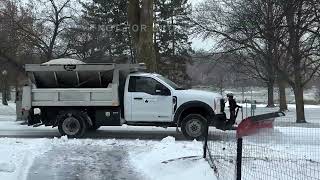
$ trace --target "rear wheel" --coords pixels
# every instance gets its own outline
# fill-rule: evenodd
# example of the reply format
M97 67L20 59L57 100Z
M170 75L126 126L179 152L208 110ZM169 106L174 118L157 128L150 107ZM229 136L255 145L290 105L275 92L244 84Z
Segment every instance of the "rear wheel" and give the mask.
M68 138L82 138L87 128L87 123L86 123L84 118L82 117L81 117L80 113L76 112L67 112L60 121L58 127L59 131L62 136L67 134Z
M203 138L205 134L206 119L201 115L199 114L189 114L191 115L187 115L183 120L181 124L181 129L183 134L187 139L191 140L196 139L198 140Z

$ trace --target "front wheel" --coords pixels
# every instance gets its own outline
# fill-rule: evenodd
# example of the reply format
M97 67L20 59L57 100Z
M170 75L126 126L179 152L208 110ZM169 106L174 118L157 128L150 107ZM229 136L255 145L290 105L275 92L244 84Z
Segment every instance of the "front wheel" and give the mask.
M183 134L187 139L192 140L196 139L198 140L204 137L206 128L206 121L207 121L202 115L198 114L189 114L191 115L187 115L183 120L181 124L181 129Z
M84 134L87 128L86 122L85 121L78 113L74 112L66 113L62 120L59 123L58 128L61 135L67 135L69 139L70 138L81 138Z

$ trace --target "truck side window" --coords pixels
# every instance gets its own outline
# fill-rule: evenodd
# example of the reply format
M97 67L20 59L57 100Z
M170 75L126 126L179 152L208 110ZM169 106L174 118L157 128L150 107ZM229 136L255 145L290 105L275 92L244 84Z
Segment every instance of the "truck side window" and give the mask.
M128 91L131 92L144 92L148 94L155 95L156 90L156 86L159 85L163 87L163 89L167 89L166 87L154 79L149 77L147 77L131 76L129 82L129 86Z

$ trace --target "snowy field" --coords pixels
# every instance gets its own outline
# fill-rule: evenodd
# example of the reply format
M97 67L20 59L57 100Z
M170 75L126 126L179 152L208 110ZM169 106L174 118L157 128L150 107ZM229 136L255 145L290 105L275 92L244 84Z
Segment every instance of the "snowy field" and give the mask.
M244 180L303 180L307 180L320 179L320 130L316 128L286 127L276 127L273 129L263 131L256 135L243 138L243 149L242 176ZM208 143L210 154L212 165L216 173L217 179L234 179L235 175L236 151L236 136L234 132L225 132L213 129L209 132L211 136L216 136L216 140L210 140Z
M248 101L255 100L259 103L267 103L267 99L268 93L266 88L264 87L247 87L243 88L233 88L225 89L223 93L225 97L227 93L233 93L237 101L242 101L243 103L246 98ZM305 102L312 102L313 104L320 101L319 97L317 97L318 91L315 87L311 87L313 88L305 89L304 92L304 98ZM292 89L293 88L286 88L286 93L287 103L292 104L295 102L294 93ZM213 91L219 92L219 90L214 88L215 87L207 86L197 86L193 88L204 90ZM276 87L274 90L274 97L275 103L278 103L279 101L278 89Z
M305 113L306 121L309 123L305 124L299 124L295 123L296 121L296 116L295 105L293 104L288 104L288 111L284 112L286 115L282 117L276 119L275 124L278 126L283 126L288 127L286 126L315 127L320 127L320 105L305 105ZM266 108L266 104L257 104L257 107L255 111L255 115L272 112L276 112L280 109L278 107L270 108ZM251 105L249 104L240 104L243 108L243 118L251 116ZM240 110L237 120L238 124L241 120L242 116ZM228 108L226 111L228 112Z
M291 179L298 180L313 180L320 179L320 105L305 105L306 119L308 123L304 124L299 124L295 123L295 107L292 103L288 105L289 110L286 112L286 116L275 119L275 128L270 130L266 130L256 135L248 137L244 137L243 142L243 158L242 177L246 180L287 180ZM235 175L236 149L236 136L235 132L224 132L212 128L209 135L215 139L209 141L209 149L211 156L215 173L218 179L234 179ZM272 108L266 108L266 104L258 104L255 114L260 114L278 111L278 107ZM250 116L250 104L239 104L244 107L243 111L244 117ZM241 111L236 122L241 123Z
M299 124L295 123L296 119L294 97L292 90L288 88L286 89L288 104L288 111L285 112L286 116L275 119L275 126L274 130L261 132L257 135L249 137L245 137L243 141L243 160L242 177L246 180L272 180L276 179L283 180L291 179L300 180L313 180L320 179L320 104L311 106L308 102L314 103L318 100L315 94L317 89L313 88L304 91L304 97L306 102L305 109L306 124ZM214 168L217 179L235 179L236 145L236 137L235 132L225 132L213 129L209 132L214 140L209 141L209 149L211 153L213 161L212 167ZM259 103L255 111L255 115L278 111L279 107L271 108L266 108L267 97L267 93L266 89L260 88L245 88L243 95L240 89L228 89L224 93L233 93L238 101L246 100L255 100ZM251 116L251 107L250 103L240 103L239 105L243 106L243 118ZM240 123L242 119L242 114L240 110L236 123ZM275 90L275 100L278 97L277 90ZM200 89L207 89L205 87Z

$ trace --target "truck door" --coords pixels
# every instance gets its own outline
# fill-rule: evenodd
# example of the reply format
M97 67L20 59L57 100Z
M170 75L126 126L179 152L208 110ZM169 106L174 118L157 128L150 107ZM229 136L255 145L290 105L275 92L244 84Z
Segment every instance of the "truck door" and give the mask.
M136 122L170 122L172 119L172 113L173 109L172 106L173 105L171 92L168 88L156 80L150 77L136 76L131 76L129 81L128 96L129 101L131 101L131 121Z

